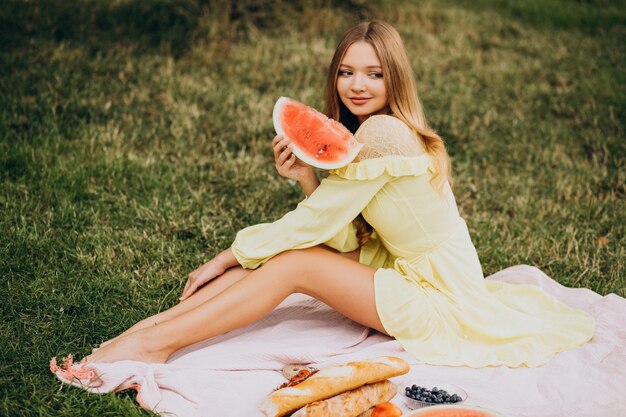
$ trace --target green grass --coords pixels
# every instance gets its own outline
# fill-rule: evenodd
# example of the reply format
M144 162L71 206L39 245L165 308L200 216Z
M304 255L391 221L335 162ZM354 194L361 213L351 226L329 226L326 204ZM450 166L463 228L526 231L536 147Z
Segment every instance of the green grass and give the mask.
M59 384L47 370L49 357L73 352L79 356L147 315L175 304L188 272L230 244L237 230L251 224L274 219L294 206L303 196L275 174L270 144L273 134L270 111L278 95L289 95L320 108L326 68L342 31L363 16L374 16L394 23L403 36L418 78L418 89L431 124L444 136L452 156L456 196L487 274L518 263L534 264L565 285L586 287L603 294L626 295L624 237L626 76L623 70L626 8L609 1L494 1L351 2L352 7L339 7L340 1L278 2L278 9L256 8L251 0L233 9L227 2L203 1L108 2L8 1L0 9L0 313L0 415L17 416L151 415L136 405L131 394L95 396Z

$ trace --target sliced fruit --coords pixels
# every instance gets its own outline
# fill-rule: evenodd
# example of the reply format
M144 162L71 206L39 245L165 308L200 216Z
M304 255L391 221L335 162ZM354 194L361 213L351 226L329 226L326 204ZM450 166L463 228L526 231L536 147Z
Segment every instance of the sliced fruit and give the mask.
M421 409L413 413L408 417L505 417L504 415L496 412L479 407L463 405L438 405L434 406L429 406Z
M362 146L354 137L348 129L339 122L329 118L316 110L297 101L286 97L281 97L276 102L273 112L273 123L277 134L289 138L294 147L293 152L300 160L312 166L322 169L336 169L348 164L356 157Z

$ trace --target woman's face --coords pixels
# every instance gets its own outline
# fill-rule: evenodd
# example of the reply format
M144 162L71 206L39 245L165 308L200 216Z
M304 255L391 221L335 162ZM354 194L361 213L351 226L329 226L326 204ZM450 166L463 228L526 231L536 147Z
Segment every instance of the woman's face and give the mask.
M389 114L387 94L383 78L382 67L374 48L368 42L360 41L354 43L348 48L340 65L336 86L341 102L358 118L360 124L372 114Z

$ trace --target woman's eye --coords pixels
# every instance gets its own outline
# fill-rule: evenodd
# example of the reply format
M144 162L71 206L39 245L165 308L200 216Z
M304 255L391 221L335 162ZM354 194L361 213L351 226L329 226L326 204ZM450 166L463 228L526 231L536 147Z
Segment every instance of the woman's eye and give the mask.
M341 70L337 72L339 76L348 76L353 75L351 71L345 70ZM383 74L379 72L373 72L375 73L370 73L367 75L373 78L383 78Z

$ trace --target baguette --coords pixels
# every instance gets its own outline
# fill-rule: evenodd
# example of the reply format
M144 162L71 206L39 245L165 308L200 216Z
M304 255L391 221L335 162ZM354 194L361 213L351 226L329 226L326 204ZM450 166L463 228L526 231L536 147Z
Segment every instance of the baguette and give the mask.
M370 384L407 373L409 369L408 363L400 358L386 356L368 360L351 362L346 365L327 368L318 372L299 384L291 387L279 389L268 395L260 407L267 417L280 417L292 412L310 403L329 398L346 391L352 390L366 384Z
M395 384L388 380L365 385L353 390L342 393L328 399L314 402L307 405L294 413L291 417L355 417L366 411L377 404L388 401L395 396L397 388Z
M370 408L364 412L358 415L357 417L371 417L373 412L375 409L375 407L372 407Z

